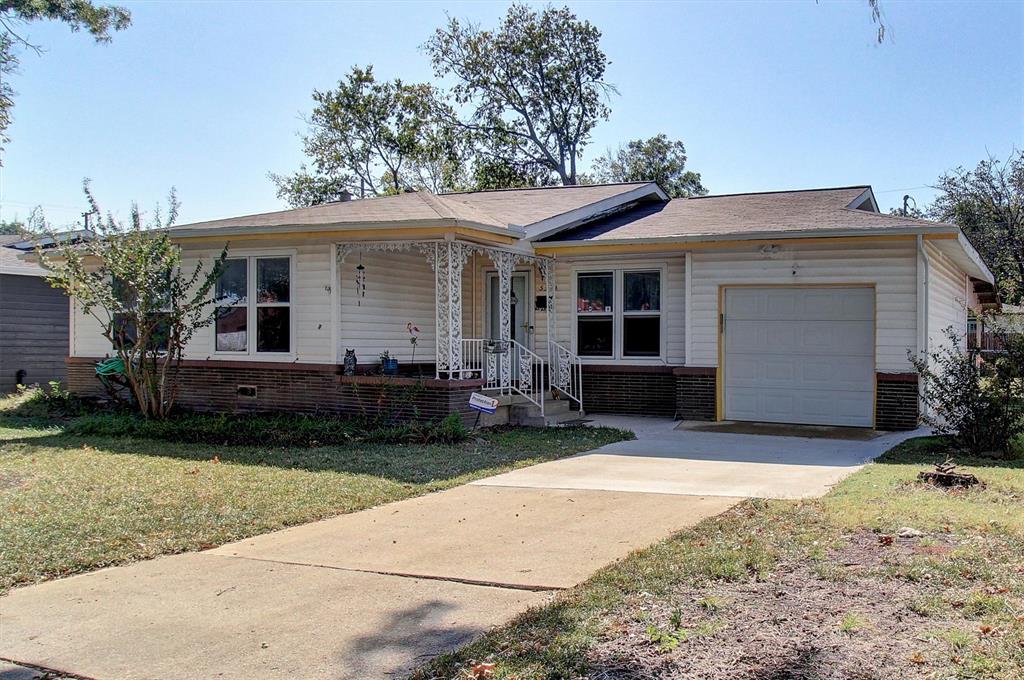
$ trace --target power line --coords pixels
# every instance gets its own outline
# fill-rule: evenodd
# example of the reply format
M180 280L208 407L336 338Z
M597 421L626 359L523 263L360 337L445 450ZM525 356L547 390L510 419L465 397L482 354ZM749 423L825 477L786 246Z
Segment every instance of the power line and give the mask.
M876 192L876 194L894 194L897 192L913 192L913 190L921 188L933 188L927 184L926 184L922 186L909 186L905 188L889 188L881 190L881 192Z

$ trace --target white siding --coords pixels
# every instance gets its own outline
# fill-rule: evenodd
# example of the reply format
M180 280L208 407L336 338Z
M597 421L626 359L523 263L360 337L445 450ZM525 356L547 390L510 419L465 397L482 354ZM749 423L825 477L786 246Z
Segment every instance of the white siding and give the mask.
M718 358L718 286L733 284L779 284L868 283L876 285L876 366L878 370L898 372L912 370L906 354L916 346L916 245L911 241L826 245L813 244L780 244L774 252L762 252L762 246L747 245L724 251L692 251L691 308L692 356L688 363L694 366L716 366Z
M361 255L357 250L349 254L340 270L341 309L339 335L339 356L343 358L345 349L354 349L361 364L377 363L379 353L386 349L402 363L412 360L412 347L407 327L410 321L421 330L416 350L416 362L433 362L435 358L436 329L434 273L422 252L413 251L392 253L368 251ZM361 262L365 269L365 296L360 298L355 288L356 268Z
M968 293L966 274L932 244L926 242L925 249L929 262L927 325L930 348L947 344L949 339L945 330L952 327L960 338L965 340L966 336Z
M99 321L90 314L85 313L77 302L72 300L72 318L70 326L71 331L70 346L70 355L78 357L103 357L112 354L112 345L102 336L102 327Z
M334 358L331 343L331 269L332 241L325 239L283 239L279 241L231 240L228 257L286 255L292 256L291 313L293 320L292 351L287 359L303 363L334 363ZM233 355L223 353L214 355L214 329L212 325L198 331L184 354L186 359L264 360L258 353ZM203 261L207 267L220 253L220 248L197 244L183 244L182 249L182 266L189 273L198 261ZM282 361L281 356L266 358L271 361Z
M288 254L293 257L291 295L291 313L293 317L293 333L292 352L286 359L306 363L333 363L330 280L332 244L330 239L302 239L296 238L277 241L232 239L228 256ZM87 357L103 356L112 352L109 343L102 337L98 323L76 307L73 324L72 355ZM214 356L214 333L212 325L198 331L186 349L185 359L197 359L260 360L265 358L256 354L234 355L221 354ZM220 244L185 244L182 248L182 267L187 274L202 260L207 268L220 253ZM282 361L280 355L267 360Z
M662 256L653 257L623 256L612 258L571 258L559 259L556 264L556 305L558 330L558 342L568 347L572 347L575 323L574 273L581 271L596 271L618 269L664 269L665 274L662 284L662 308L665 354L662 358L653 360L649 359L592 359L590 363L651 364L683 365L685 360L684 324L685 312L685 256Z

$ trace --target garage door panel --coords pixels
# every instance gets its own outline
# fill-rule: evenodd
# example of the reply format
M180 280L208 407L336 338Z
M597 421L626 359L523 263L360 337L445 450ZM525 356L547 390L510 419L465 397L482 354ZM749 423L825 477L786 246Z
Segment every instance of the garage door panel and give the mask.
M791 354L756 355L750 354L731 357L729 361L729 369L726 373L725 383L727 387L743 387L752 388L760 386L784 389L800 389L873 390L873 377L870 358L861 357L804 357Z
M726 403L727 417L732 420L744 420L767 422L872 427L872 418L870 412L865 413L863 406L865 400L871 400L871 391L857 391L840 394L830 390L812 390L802 391L742 388L728 391Z
M847 320L871 321L874 317L874 288L849 288L835 287L819 288L780 287L776 288L728 288L725 312L730 319L755 319L768 320L782 318L793 320Z
M725 349L733 354L754 353L791 353L795 351L807 355L837 356L846 355L873 356L874 333L871 325L863 321L817 321L728 319L725 337Z
M771 422L872 426L874 392L874 291L869 287L778 288L726 288L725 295L726 330L724 339L725 363L725 418Z

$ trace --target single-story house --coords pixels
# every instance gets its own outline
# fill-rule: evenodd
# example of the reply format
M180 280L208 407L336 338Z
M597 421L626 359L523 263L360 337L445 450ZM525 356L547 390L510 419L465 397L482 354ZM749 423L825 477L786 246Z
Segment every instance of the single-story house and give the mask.
M672 200L653 182L443 194L418 192L190 224L170 229L187 263L214 258L229 241L229 264L218 288L217 320L189 345L181 372L181 403L190 408L224 411L278 410L377 413L402 406L430 418L452 412L470 414L466 404L473 391L505 396L549 417L557 409L712 419L893 428L914 428L919 414L917 379L907 355L944 340L947 326L966 338L968 313L992 293L992 274L957 226L881 214L870 186L710 196ZM96 391L92 364L112 350L89 318L77 312L72 321L69 378L73 391ZM398 376L377 375L378 355L385 351L400 361ZM344 375L345 356L351 349L360 364L356 375Z
M23 256L34 249L35 243L16 235L0 235L0 394L13 392L17 384L39 384L45 386L51 381L65 382L66 378L65 361L69 352L69 300L62 292L51 287L46 280L46 271L37 264L25 260Z

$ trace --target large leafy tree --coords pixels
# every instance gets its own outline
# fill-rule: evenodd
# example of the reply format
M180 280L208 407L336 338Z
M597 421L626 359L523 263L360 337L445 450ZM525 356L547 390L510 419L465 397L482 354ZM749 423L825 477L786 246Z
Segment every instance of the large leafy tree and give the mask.
M973 170L958 168L940 176L936 188L940 193L928 213L934 218L954 223L961 227L996 276L1000 292L1005 301L1018 304L1024 300L1024 152L1014 151L1005 162L993 158L981 161Z
M526 171L524 176L537 176L537 168L555 175L563 185L578 184L578 162L596 124L609 116L608 97L616 89L604 80L608 59L600 46L601 31L587 21L581 20L567 8L548 7L539 11L519 3L512 5L497 29L489 30L451 18L446 26L437 30L425 47L438 77L453 77L452 95L457 104L470 112L456 123L471 134L484 163Z
M680 141L672 141L663 133L647 139L632 140L614 151L610 150L595 161L591 171L594 180L601 182L619 182L656 181L672 198L704 195L708 191L702 184L700 174L686 169L687 156L684 144Z
M127 28L131 22L130 12L123 7L99 5L88 0L0 0L0 141L7 141L6 132L11 123L14 93L9 82L10 75L16 71L19 63L18 48L26 48L40 54L43 48L22 36L22 27L31 22L42 20L52 20L66 23L74 33L84 30L89 32L97 42L110 42L112 33Z
M548 170L533 163L514 163L507 160L493 158L487 155L478 154L474 159L470 171L470 181L472 189L478 191L514 188L529 188L556 185L555 176Z
M175 222L179 204L172 189L166 214L157 209L147 221L136 205L132 205L129 222L122 223L109 214L102 213L86 181L85 191L91 210L95 215L94 238L78 241L69 240L49 229L37 214L33 232L52 237L57 247L37 250L41 263L50 270L49 283L73 297L83 312L95 318L123 366L119 379L129 388L132 404L146 417L166 417L173 409L177 392L176 370L180 367L184 348L197 330L213 323L215 310L212 292L227 254L227 245L213 264L199 263L188 271L183 270L180 251L164 229Z
M296 207L338 199L344 191L360 196L395 194L408 188L421 187L437 191L460 185L463 165L458 140L444 122L453 116L435 88L425 84L409 84L400 80L378 81L371 65L365 68L355 67L333 90L313 92L315 105L304 140L304 149L312 164L289 176L271 175L278 188L278 195Z

